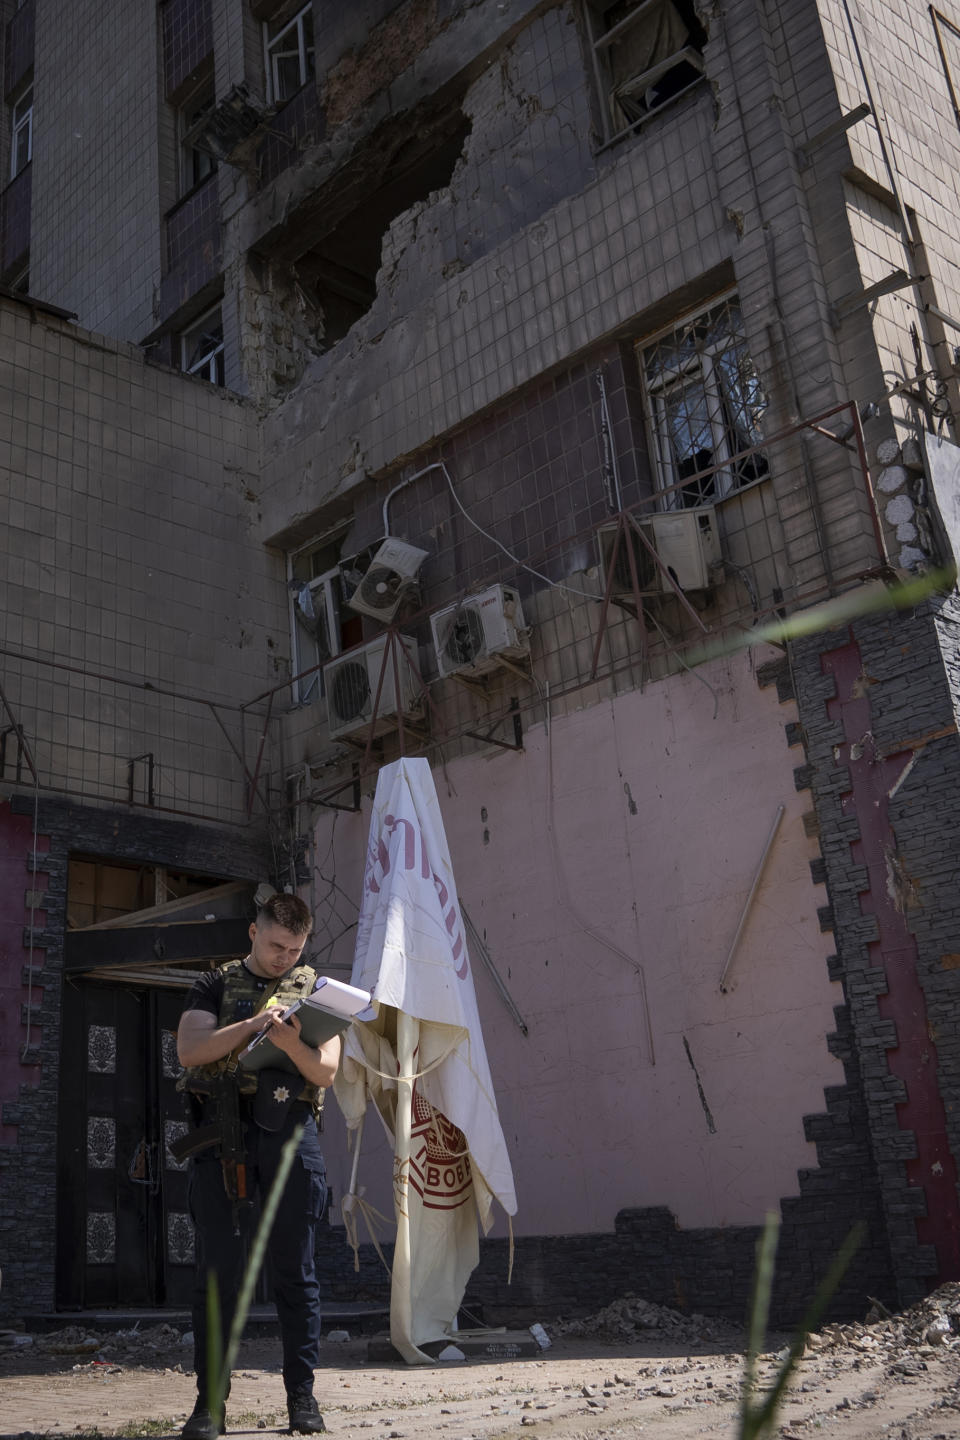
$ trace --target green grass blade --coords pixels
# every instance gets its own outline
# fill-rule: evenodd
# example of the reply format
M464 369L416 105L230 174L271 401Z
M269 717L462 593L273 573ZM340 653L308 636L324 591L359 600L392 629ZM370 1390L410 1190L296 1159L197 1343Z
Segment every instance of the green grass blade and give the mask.
M218 1414L224 1403L227 1390L257 1281L266 1253L267 1245L281 1197L305 1128L303 1123L297 1126L283 1146L274 1180L264 1203L239 1290L225 1354L215 1369L212 1362L209 1373L211 1378L209 1407L212 1415ZM216 1343L219 1350L220 1323L216 1327ZM208 1285L208 1325L210 1312L210 1289ZM214 1294L216 1290L215 1276L211 1276Z
M783 645L788 641L823 631L866 615L912 608L934 593L950 591L957 579L956 567L950 566L892 585L879 582L861 586L835 598L796 612L785 619L779 619L752 629L739 631L698 646L685 654L690 665L718 658L761 642Z
M783 1391L804 1350L807 1336L818 1327L825 1309L864 1238L865 1226L859 1221L850 1231L820 1284L802 1320L773 1385L756 1412L758 1428L751 1433L758 1436L773 1424Z
M754 1408L752 1399L755 1385L756 1360L763 1347L771 1299L775 1257L780 1223L778 1215L772 1212L767 1215L763 1231L756 1246L756 1268L748 1331L748 1343L745 1357L740 1415L739 1440L750 1440L758 1432L753 1428Z
M206 1298L206 1311L207 1329L206 1338L208 1389L207 1403L211 1414L217 1414L218 1402L222 1404L226 1386L221 1386L223 1363L221 1325L221 1313L216 1273L212 1270L208 1272Z

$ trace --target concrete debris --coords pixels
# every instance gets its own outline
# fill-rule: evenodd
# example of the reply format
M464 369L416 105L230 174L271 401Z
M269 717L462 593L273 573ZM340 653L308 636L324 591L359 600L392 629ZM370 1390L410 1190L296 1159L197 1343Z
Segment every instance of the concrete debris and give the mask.
M93 1355L136 1364L141 1359L155 1359L157 1352L182 1348L182 1331L171 1325L163 1323L147 1328L113 1332L94 1332L82 1326L68 1326L55 1331L35 1335L34 1339L37 1349L55 1355Z
M874 1354L900 1352L905 1348L918 1349L937 1347L957 1348L960 1344L960 1283L951 1281L903 1312L891 1314L878 1305L873 1305L863 1324L833 1324L825 1326L818 1334L808 1337L808 1349L827 1349L848 1346L855 1350Z
M587 1337L621 1343L637 1339L656 1331L666 1338L688 1342L715 1342L729 1339L741 1332L728 1322L695 1314L687 1316L673 1310L628 1294L590 1317L558 1323L551 1327L555 1334L574 1337Z

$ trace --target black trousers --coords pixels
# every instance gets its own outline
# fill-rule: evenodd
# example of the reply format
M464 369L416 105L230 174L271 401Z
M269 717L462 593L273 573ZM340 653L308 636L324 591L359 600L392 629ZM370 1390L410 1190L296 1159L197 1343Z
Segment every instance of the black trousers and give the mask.
M248 1194L265 1200L275 1176L282 1147L295 1125L307 1117L307 1126L284 1189L268 1243L274 1295L282 1338L284 1382L288 1393L312 1385L319 1352L321 1319L314 1253L316 1228L326 1205L325 1168L315 1124L305 1103L296 1102L281 1132L260 1130L251 1120L246 1125ZM240 1236L235 1235L232 1205L226 1193L220 1160L206 1155L192 1160L189 1178L189 1206L195 1228L196 1262L193 1302L194 1363L201 1400L207 1395L207 1290L209 1273L216 1275L223 1331L221 1353L225 1350L243 1271L247 1243L256 1228L250 1207L244 1207Z

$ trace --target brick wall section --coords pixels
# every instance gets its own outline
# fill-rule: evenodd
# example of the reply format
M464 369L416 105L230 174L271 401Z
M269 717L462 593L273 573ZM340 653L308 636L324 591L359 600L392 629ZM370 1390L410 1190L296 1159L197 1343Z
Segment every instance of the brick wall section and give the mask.
M680 1311L727 1318L738 1325L745 1322L749 1308L759 1228L742 1226L683 1231L665 1206L619 1211L612 1234L521 1236L515 1240L512 1281L508 1286L509 1243L503 1238L480 1239L480 1263L469 1280L463 1305L481 1314L486 1324L528 1325L533 1322L586 1316L630 1293ZM858 1218L866 1218L869 1239L853 1261L827 1313L835 1320L861 1320L871 1297L892 1305L894 1294L878 1205L850 1188L843 1213L832 1209L827 1188L784 1207L770 1320L772 1327L792 1328L801 1319L834 1254ZM389 1282L372 1243L361 1244L359 1273L340 1227L329 1227L318 1246L322 1300L389 1303ZM393 1245L381 1246L388 1264L392 1261Z
M36 1083L38 1076L35 1053L40 1037L39 1026L33 1023L33 1017L42 1003L43 987L38 981L44 953L34 953L32 975L29 939L25 945L31 914L37 927L44 923L46 878L43 872L24 877L23 852L33 850L31 818L12 815L6 801L0 806L0 951L7 963L0 974L0 1023L5 1040L0 1056L0 1097L13 1097L21 1080ZM0 1146L16 1140L16 1130L4 1125L0 1114ZM46 837L37 836L37 852L46 848ZM25 1024L28 1008L31 1013L29 1032Z
M26 77L34 62L35 24L36 7L35 0L28 0L25 4L13 14L6 27L4 45L4 96L8 99Z
M213 34L211 0L165 0L160 11L162 42L164 89L168 101L188 84L194 74L213 49Z
M926 1145L902 1127L898 1107L924 1093L904 1069L914 1043L892 1007L886 976L892 965L909 965L919 981L929 1026L922 1058L935 1064L947 1115L940 1122L929 1106L919 1118L925 1133L943 1123L953 1156L960 1154L960 1137L952 1097L958 1093L957 978L952 966L957 934L956 860L959 838L955 802L960 784L960 756L954 731L956 720L943 664L956 666L953 626L957 606L953 601L882 619L858 622L851 632L797 643L793 656L799 706L810 767L807 774L815 798L830 906L824 922L832 925L837 943L836 975L843 980L855 1046L859 1054L870 1142L876 1160L899 1300L908 1304L935 1282L952 1271L949 1243L936 1254L931 1223L956 1202L949 1162L921 1173L916 1163ZM888 884L895 884L903 917L916 943L916 952L884 953L884 923L869 898L871 880L863 861L860 817L851 803L854 783L849 763L838 763L834 750L847 744L834 702L837 688L828 667L831 652L850 644L852 634L862 660L862 689L869 702L869 734L877 756L897 757L897 774L889 786ZM939 1185L951 1187L938 1202Z
M39 1079L32 1072L17 1094L0 1094L0 1120L5 1127L17 1127L17 1143L0 1145L0 1245L4 1254L4 1281L0 1296L0 1315L10 1318L54 1309L57 1112L60 1087L70 1079L59 1074L59 1046L63 956L69 856L78 851L108 859L169 866L234 879L257 880L270 872L270 849L251 835L173 822L123 810L89 809L55 800L40 799L37 830L49 848L36 856L36 867L45 886L44 923L34 942L41 994L38 1041ZM33 804L31 796L14 796L10 808L18 835L33 822ZM34 858L28 847L22 854L21 880L24 887L31 884ZM33 1223L24 1227L27 1214Z

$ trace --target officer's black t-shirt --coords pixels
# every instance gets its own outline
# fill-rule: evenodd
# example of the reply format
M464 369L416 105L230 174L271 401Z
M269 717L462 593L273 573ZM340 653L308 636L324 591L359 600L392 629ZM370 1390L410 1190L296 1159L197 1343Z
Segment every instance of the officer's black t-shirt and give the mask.
M202 975L194 984L188 995L184 1005L184 1011L199 1010L219 1017L224 995L225 978L223 969L219 968ZM275 982L267 978L255 975L244 962L244 967L260 994Z

